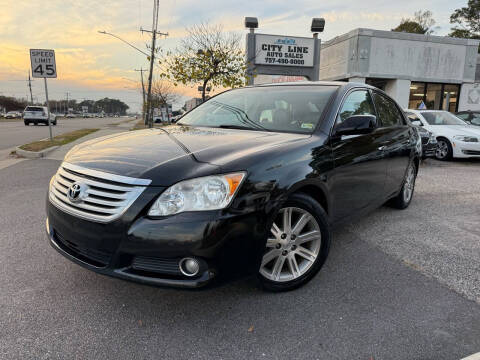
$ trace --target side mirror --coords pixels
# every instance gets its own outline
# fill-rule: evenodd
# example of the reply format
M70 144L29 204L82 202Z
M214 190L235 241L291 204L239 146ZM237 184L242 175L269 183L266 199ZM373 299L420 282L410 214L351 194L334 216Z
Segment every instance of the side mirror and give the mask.
M373 131L376 125L376 116L372 115L352 115L339 124L334 128L334 135L337 136L350 135L354 135L367 134Z
M411 120L411 124L415 126L423 126L422 122L419 120Z

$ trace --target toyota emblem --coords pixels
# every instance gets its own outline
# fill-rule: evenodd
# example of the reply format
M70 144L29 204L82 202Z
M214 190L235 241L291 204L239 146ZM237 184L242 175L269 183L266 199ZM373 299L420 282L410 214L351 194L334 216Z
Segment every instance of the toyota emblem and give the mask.
M72 184L68 190L67 195L68 199L72 202L78 202L82 200L84 191L84 187L83 184L77 182Z

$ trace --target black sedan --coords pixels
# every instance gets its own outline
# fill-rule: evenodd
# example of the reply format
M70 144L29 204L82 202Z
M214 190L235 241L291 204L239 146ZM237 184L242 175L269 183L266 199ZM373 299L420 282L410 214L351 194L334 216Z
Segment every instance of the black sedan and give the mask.
M410 122L415 121L419 121L417 115L407 112L406 114L409 122L417 131L421 139L421 158L424 159L428 157L435 157L435 154L438 147L438 143L436 138L434 134L421 126L415 125Z
M185 287L200 287L219 277L227 277L234 272L253 271L266 289L277 291L293 289L309 281L323 266L329 251L332 226L347 222L387 202L402 210L411 203L418 168L421 145L420 138L397 104L382 91L364 84L333 82L315 82L251 87L227 91L210 99L181 118L178 124L158 129L149 129L113 135L89 141L75 147L68 153L50 183L47 204L47 231L51 245L70 260L99 273L149 284Z

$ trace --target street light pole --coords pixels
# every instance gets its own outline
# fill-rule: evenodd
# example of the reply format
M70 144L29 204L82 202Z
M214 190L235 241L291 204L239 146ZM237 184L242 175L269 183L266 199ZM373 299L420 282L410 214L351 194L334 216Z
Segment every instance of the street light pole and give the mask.
M151 32L150 30L140 29L141 32L148 32L152 33L152 49L151 54L149 54L140 49L118 36L114 34L104 31L98 31L98 33L109 35L116 38L131 47L138 51L144 55L150 58L150 69L148 81L149 81L147 100L147 113L144 112L144 121L149 124L149 128L153 126L153 118L150 117L151 91L151 85L153 74L153 64L157 65L154 60L155 56L155 51L156 35L161 35L168 36L168 33L162 33L157 31L158 20L158 16L159 0L154 0L153 22L153 26ZM143 80L143 72L142 74L142 82ZM144 89L143 85L141 89ZM144 101L145 104L145 98Z

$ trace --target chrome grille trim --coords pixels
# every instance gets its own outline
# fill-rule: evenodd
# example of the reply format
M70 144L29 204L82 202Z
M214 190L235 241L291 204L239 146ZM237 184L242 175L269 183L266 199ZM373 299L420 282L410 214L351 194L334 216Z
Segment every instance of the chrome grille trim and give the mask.
M141 179L117 175L89 169L65 162L63 162L52 179L49 188L49 201L58 208L65 212L83 219L103 223L110 222L120 217L132 204L152 181L148 179ZM85 185L86 189L83 198L77 202L73 202L68 198L67 193L70 186L75 183L81 183Z

